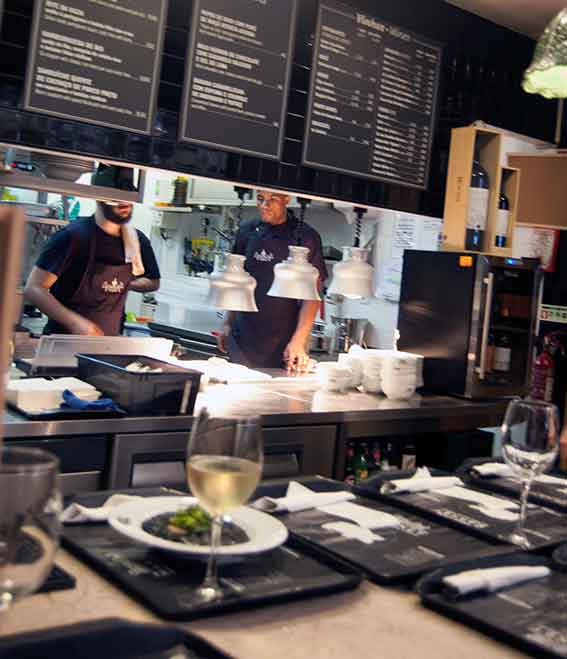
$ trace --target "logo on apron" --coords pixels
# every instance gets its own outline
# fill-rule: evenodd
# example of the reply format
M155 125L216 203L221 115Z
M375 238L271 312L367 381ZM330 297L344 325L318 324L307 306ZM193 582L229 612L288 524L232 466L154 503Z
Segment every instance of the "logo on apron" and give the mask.
M262 262L270 262L274 260L275 258L274 254L268 252L264 249L263 248L260 252L256 251L254 255L254 257L257 261Z
M124 283L118 281L116 277L109 283L107 281L103 281L102 288L106 294L118 294L122 293L125 287Z

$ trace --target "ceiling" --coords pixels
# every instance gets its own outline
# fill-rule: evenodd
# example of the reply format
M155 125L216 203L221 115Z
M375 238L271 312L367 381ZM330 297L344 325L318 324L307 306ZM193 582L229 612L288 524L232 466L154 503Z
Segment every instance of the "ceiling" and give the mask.
M567 6L567 0L445 0L452 4L521 33L537 39L551 18L559 11Z

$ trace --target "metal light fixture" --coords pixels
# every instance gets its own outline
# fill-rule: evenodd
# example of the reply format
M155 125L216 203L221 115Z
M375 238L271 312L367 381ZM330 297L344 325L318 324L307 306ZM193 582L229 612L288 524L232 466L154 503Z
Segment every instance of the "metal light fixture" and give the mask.
M373 290L374 268L367 262L369 250L360 247L360 241L362 217L367 210L356 206L355 211L357 217L356 222L354 247L343 247L343 260L333 267L333 277L328 293L337 294L352 299L360 299L372 296Z
M215 257L214 269L209 278L209 293L207 303L217 308L231 311L258 312L254 294L257 282L244 268L246 256L237 254L225 253L224 258L224 265L221 267L221 259ZM237 216L240 223L245 197L251 193L248 189L240 187L234 187L240 199Z
M209 278L210 287L207 303L217 308L231 311L258 312L254 294L256 287L256 281L249 273L244 270L245 256L236 254L226 254L224 269L215 271Z
M305 211L309 200L298 197L301 209L296 231L296 244L289 247L289 256L287 260L274 266L274 280L270 289L266 295L270 296L302 300L311 300L320 301L318 290L319 271L308 261L309 249L301 245Z
M536 46L532 62L525 72L522 87L527 93L537 93L547 98L567 98L567 7L558 13L546 27Z

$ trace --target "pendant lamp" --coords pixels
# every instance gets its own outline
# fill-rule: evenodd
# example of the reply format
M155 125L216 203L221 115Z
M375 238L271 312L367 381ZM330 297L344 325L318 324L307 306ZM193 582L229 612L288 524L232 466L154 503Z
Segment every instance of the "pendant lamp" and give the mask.
M256 281L249 273L244 270L245 256L236 254L225 254L225 269L215 271L209 278L209 294L207 302L216 308L233 311L254 312L258 311L254 295L256 287Z
M226 253L224 257L224 267L221 267L220 259L215 258L214 271L209 277L209 293L207 303L217 308L231 311L258 312L254 294L257 282L243 267L247 258L243 255ZM237 214L240 223L242 212L245 196L251 192L244 188L236 187L235 189L239 197L240 202Z
M302 246L302 237L305 213L308 199L298 198L301 208L296 230L296 245L290 246L288 260L274 265L274 278L271 288L266 295L301 300L309 300L320 301L318 290L319 271L308 261L309 248Z
M343 247L343 260L333 267L333 277L328 293L333 294L338 294L350 299L360 299L369 297L373 295L374 268L368 262L369 250L360 247L360 240L362 217L367 209L358 207L354 209L357 217L356 222L354 246L350 247Z
M567 7L558 13L547 26L537 43L532 62L525 72L522 87L527 93L537 93L547 98L567 98Z

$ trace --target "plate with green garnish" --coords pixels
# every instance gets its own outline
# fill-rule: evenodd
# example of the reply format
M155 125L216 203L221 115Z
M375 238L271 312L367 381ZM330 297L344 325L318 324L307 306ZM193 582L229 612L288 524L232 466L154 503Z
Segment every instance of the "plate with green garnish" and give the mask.
M197 498L167 496L165 497L150 497L128 502L114 508L108 518L109 525L118 532L136 541L152 547L190 556L206 558L210 553L211 530L211 518L198 504ZM261 553L273 549L286 541L288 533L286 527L277 519L265 513L246 507L241 507L225 515L220 546L217 552L219 556L237 556Z

